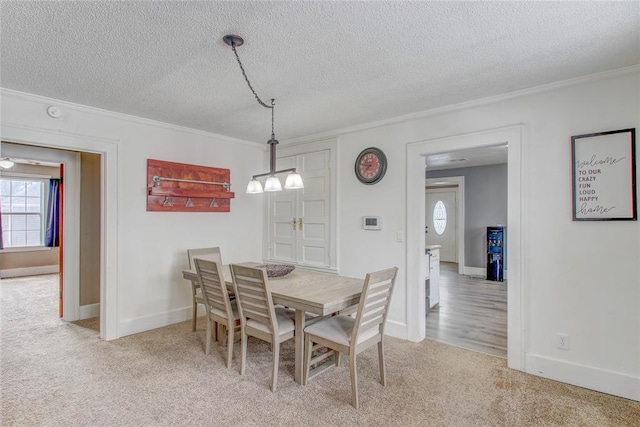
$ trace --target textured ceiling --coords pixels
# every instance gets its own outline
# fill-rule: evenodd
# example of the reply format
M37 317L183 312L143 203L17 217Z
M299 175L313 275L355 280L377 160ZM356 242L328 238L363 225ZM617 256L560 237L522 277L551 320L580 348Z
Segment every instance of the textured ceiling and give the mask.
M229 32L243 36L245 45L237 49L254 87L262 99L276 98L276 135L281 141L390 118L640 63L640 2L338 2L318 1L296 2L145 2L98 1L60 2L1 1L1 65L0 86L257 142L266 142L270 134L270 112L259 106L246 86L232 52L220 39Z

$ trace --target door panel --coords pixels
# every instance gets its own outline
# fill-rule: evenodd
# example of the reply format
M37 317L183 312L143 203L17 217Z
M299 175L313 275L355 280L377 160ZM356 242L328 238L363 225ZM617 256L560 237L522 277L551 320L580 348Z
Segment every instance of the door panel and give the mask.
M323 176L316 176L314 177L305 177L304 180L305 192L312 194L318 194L325 193L326 189L326 184L325 180Z
M426 191L425 206L427 233L425 236L425 242L429 245L441 245L440 252L440 260L446 262L458 262L457 239L457 204L456 200L457 194L457 190L432 190L430 189ZM446 213L446 221L440 223L445 225L443 233L438 235L434 222L434 208L440 200L444 206L444 210L439 210L440 219L443 220L442 215Z
M299 259L303 264L318 266L329 266L329 235L327 231L329 227L329 194L328 190L330 177L329 172L329 151L322 151L305 154L299 156L305 182L305 188L299 196L299 214L303 221L302 230L299 230Z
M295 196L294 191L282 190L284 191L269 193L270 206L269 215L270 258L277 261L291 263L295 263L297 250L296 243L297 236L293 226L292 220L296 217L297 211ZM289 162L283 161L279 166L283 168L293 167L289 159Z
M303 254L303 259L305 263L310 264L323 264L325 261L325 250L324 246L320 246L316 247L310 245L306 245L303 249L304 253Z
M303 224L303 238L306 240L316 240L323 241L326 237L326 227L322 224L312 224L306 223L308 224Z
M325 200L307 200L303 201L302 208L302 216L324 216L326 212L325 207Z
M295 253L294 246L290 244L282 243L274 243L272 252L273 256L272 255L273 259L281 260L283 261L294 262L295 256L294 258Z
M278 201L274 202L274 215L277 216L287 216L291 215L291 213L295 211L293 205L293 201L291 200L285 200L281 201Z

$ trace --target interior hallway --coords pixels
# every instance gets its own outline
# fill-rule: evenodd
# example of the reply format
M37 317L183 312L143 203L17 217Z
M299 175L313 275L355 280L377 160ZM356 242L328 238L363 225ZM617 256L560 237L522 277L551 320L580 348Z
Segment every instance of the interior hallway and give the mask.
M482 279L458 274L458 263L440 262L440 302L428 312L426 323L426 337L445 343L468 349L507 358L507 286L506 282L487 281Z

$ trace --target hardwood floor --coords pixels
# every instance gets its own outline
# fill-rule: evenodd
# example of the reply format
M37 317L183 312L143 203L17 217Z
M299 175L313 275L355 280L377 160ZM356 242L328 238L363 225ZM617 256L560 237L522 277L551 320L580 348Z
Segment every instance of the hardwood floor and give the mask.
M440 303L428 312L426 322L426 336L438 341L472 350L503 357L507 357L507 282L496 282L457 274L458 265L454 263L440 263Z

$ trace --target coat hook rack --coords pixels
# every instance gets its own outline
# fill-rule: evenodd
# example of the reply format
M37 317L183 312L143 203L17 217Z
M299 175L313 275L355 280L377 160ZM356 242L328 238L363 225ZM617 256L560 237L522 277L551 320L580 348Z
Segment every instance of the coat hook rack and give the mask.
M235 194L231 191L230 170L227 169L147 159L147 211L185 212L230 212L230 200L235 198Z

